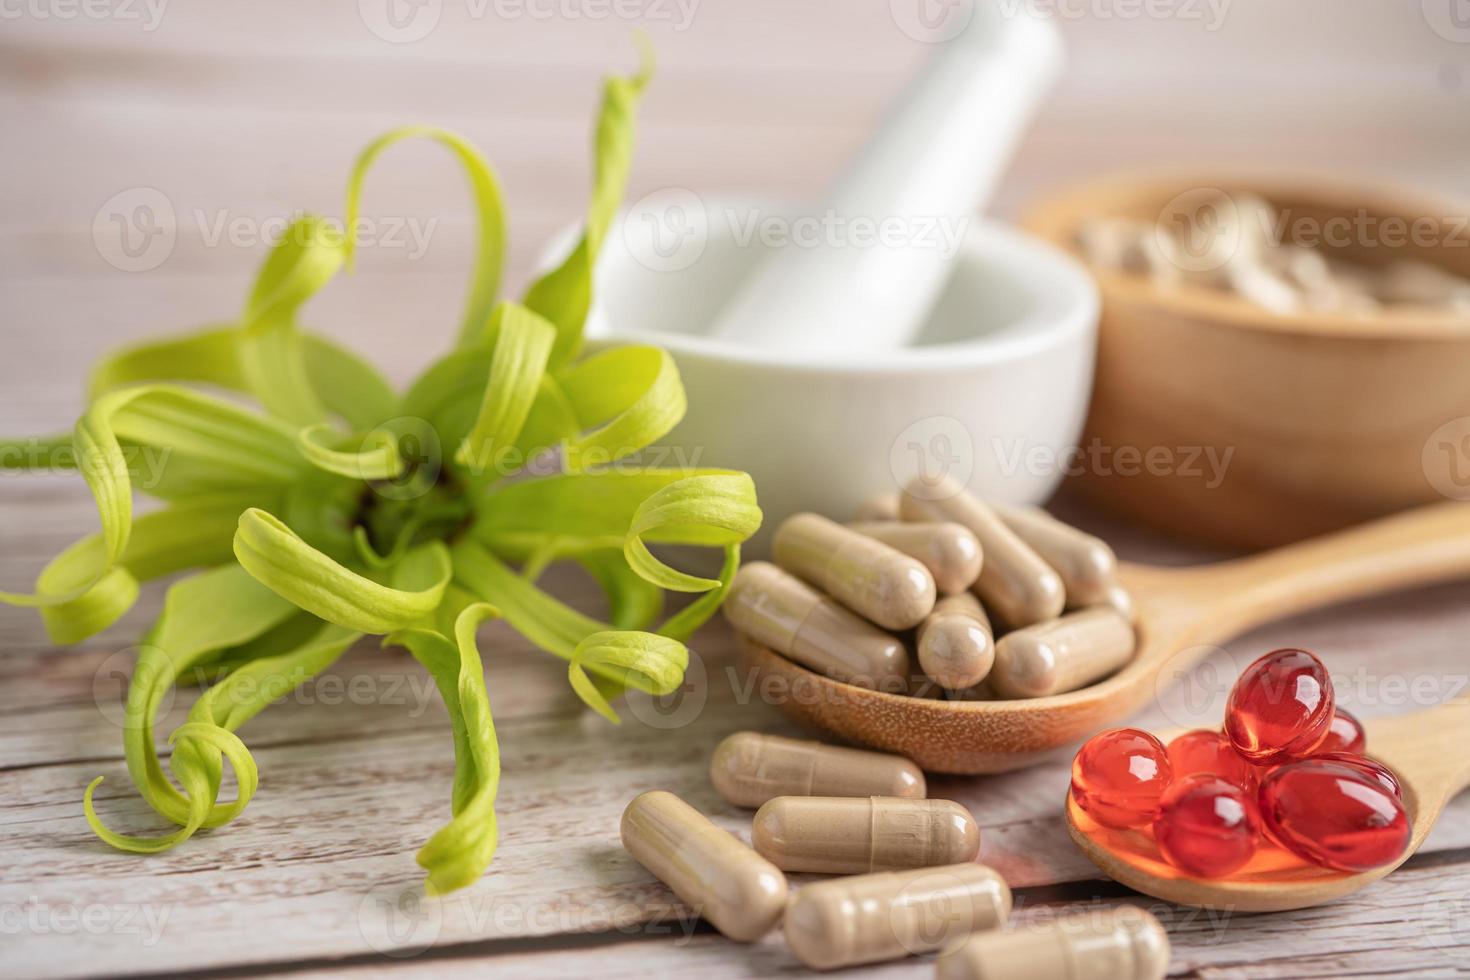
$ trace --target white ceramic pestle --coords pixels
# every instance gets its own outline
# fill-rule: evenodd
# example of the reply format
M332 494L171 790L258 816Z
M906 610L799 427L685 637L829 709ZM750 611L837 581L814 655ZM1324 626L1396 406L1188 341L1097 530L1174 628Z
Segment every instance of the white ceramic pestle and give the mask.
M808 215L806 241L771 250L735 290L708 333L714 338L773 351L875 353L909 345L923 326L954 267L956 251L971 218L987 202L1039 100L1061 69L1061 41L1051 20L1028 12L1023 1L976 0L970 24L937 51L830 191L824 204Z

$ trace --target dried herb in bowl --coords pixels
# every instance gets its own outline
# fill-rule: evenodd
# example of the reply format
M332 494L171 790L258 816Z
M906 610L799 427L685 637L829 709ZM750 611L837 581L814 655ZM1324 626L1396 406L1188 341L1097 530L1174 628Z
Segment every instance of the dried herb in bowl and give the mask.
M38 608L55 643L76 643L110 626L136 601L141 581L197 569L171 586L141 649L126 699L124 741L130 779L147 802L178 829L159 837L127 836L108 829L93 807L94 779L83 802L92 829L115 848L144 853L166 850L243 812L257 787L257 769L236 728L331 664L368 633L409 650L432 675L452 719L456 763L450 820L417 853L433 894L471 885L495 853L499 756L475 634L480 622L499 615L538 646L567 660L570 685L589 706L616 722L609 700L631 687L658 695L678 688L689 657L683 641L718 608L760 515L751 478L732 470L642 468L634 454L667 434L685 413L685 394L672 358L654 346L624 346L581 357L581 336L591 297L593 263L623 193L632 154L634 110L650 71L608 79L596 131L594 188L584 233L565 261L530 285L520 302L497 299L506 234L499 179L471 144L444 130L419 126L390 132L364 150L350 178L344 222L301 217L271 251L236 323L110 354L93 371L89 405L69 439L43 440L48 468L69 457L96 497L102 530L71 545L43 569L31 594L0 593L6 604ZM469 179L479 218L478 252L456 345L400 396L358 356L299 326L298 311L353 257L351 237L365 174L380 152L409 137L432 139L454 153ZM610 623L576 612L535 584L550 562L583 564L609 594ZM152 729L165 696L175 685L203 673L213 680L169 739L168 774L157 753ZM694 576L667 565L648 549L659 542L722 548L725 562L717 579ZM165 502L160 510L134 518L132 499L144 451L167 462L143 490ZM702 595L658 625L664 590ZM259 410L189 386L184 382L243 393ZM218 799L226 760L239 786L233 802ZM526 464L559 459L553 475L535 475Z

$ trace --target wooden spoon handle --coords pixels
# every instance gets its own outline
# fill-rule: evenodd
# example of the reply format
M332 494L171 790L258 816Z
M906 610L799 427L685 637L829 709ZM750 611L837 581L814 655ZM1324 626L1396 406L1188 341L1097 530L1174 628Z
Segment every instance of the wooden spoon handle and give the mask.
M1264 622L1346 600L1470 575L1470 502L1448 502L1414 509L1353 528L1253 556L1174 573L1168 598L1189 607L1199 633L1222 637L1236 634Z
M1462 695L1460 699L1425 711L1369 719L1366 723L1369 753L1379 758L1413 785L1425 818L1423 833L1446 802L1470 785L1470 754L1464 750L1470 743L1470 699Z

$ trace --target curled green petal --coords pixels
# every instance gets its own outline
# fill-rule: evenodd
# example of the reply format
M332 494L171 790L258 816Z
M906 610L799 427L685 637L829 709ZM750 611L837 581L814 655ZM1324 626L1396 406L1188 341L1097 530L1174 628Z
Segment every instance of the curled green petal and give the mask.
M455 462L478 473L495 472L493 454L502 449L514 449L540 388L540 384L555 335L555 329L543 318L518 304L502 303L497 307L493 320L494 345L484 397L476 422L456 453Z
M745 474L691 476L660 489L641 504L630 525L624 546L624 554L631 568L652 583L673 591L696 592L719 587L719 581L686 574L670 567L653 556L645 543L646 538L669 542L735 544L749 538L760 526L762 515L757 503L754 482Z
M614 677L623 685L658 695L668 694L679 687L688 664L688 651L682 643L667 637L645 632L625 631L603 631L586 636L574 650L568 668L571 687L585 703L611 722L618 723L620 719L603 694L586 673L586 667L596 666L604 676Z
M174 470L218 489L265 495L273 494L303 471L286 429L223 400L170 385L152 385L118 390L98 398L74 428L73 451L80 472L92 491L101 524L100 547L83 549L68 556L64 573L53 567L51 576L34 594L0 593L0 603L43 607L69 604L109 578L114 590L124 584L115 569L126 551L133 528L133 491L136 479L145 490ZM83 632L96 624L80 624L76 632Z
M400 579L407 587L387 587L360 575L311 547L275 516L256 508L242 513L233 545L237 560L254 578L297 606L329 622L363 633L383 634L400 629L431 613L438 606L451 574L448 552L439 541L411 551L404 559Z
M574 472L604 466L641 450L667 434L684 417L688 402L673 357L658 347L635 345L610 349L583 360L560 375L558 379L579 419L597 428L566 443L566 468Z
M453 152L463 168L473 190L478 220L478 248L458 336L460 345L473 345L483 338L498 289L504 259L506 235L503 201L498 176L476 149L459 135L437 127L413 126L395 130L374 141L358 158L349 183L345 223L349 229L356 226L364 177L379 154L397 142L413 138L426 138L439 143ZM354 242L348 238L346 254L349 265L353 259Z
M41 614L51 640L59 644L76 643L104 630L131 608L138 595L139 583L189 568L217 565L233 557L230 544L240 513L259 499L248 496L202 497L141 516L134 522L127 545L116 566L79 596L62 603L41 607ZM44 568L37 580L38 594L71 594L77 586L89 581L95 569L105 563L105 546L101 534L94 534L67 548Z
M587 701L587 686L576 678L589 670L613 692L629 685L654 694L668 693L682 681L683 665L678 666L678 677L674 676L673 664L687 664L687 652L675 653L669 642L683 650L682 643L662 636L654 640L628 641L650 657L658 656L663 659L640 661L648 670L633 670L629 665L587 653L578 661L578 648L590 637L601 634L647 638L650 634L610 630L609 626L570 608L517 573L477 543L462 540L453 551L456 578L473 594L495 604L512 627L541 648L578 665L580 670L570 675L580 697ZM587 703L602 712L593 700Z
M360 447L355 451L343 450L323 443L341 444L355 441L350 437L345 437L324 422L302 429L297 436L297 446L308 462L324 471L362 481L394 479L403 472L404 462L399 452L397 439L390 432L375 430L355 440Z
M453 619L453 641L437 630L418 626L389 636L388 642L405 646L431 673L449 710L455 738L456 772L451 821L435 833L418 852L417 862L429 872L425 888L430 895L444 894L468 886L478 880L492 860L498 841L494 805L500 777L500 755L492 720L483 669L475 639L476 630L484 620L500 615L494 605L470 602Z
M96 364L89 379L89 398L93 400L108 392L124 386L148 382L200 382L232 390L245 390L246 383L239 364L238 346L240 333L235 326L216 325L187 335L146 342L117 350Z
M578 352L587 315L591 303L593 268L604 238L622 198L632 164L636 110L639 99L653 72L652 47L642 44L643 63L638 74L628 77L611 76L606 82L594 141L594 186L583 235L562 263L533 283L524 296L524 304L554 323L558 332L552 356L552 365L564 364Z

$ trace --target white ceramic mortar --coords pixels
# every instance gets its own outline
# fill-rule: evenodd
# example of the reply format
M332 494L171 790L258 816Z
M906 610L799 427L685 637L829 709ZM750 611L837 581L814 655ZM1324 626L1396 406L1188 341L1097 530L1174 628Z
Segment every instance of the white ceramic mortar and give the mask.
M1095 285L1079 264L1055 248L1008 227L977 219L965 229L952 276L914 346L882 353L839 351L828 354L769 350L704 336L724 300L771 246L742 239L753 205L705 202L687 193L675 202L654 194L613 224L601 254L587 336L594 347L627 342L659 344L675 356L688 394L689 414L647 461L663 465L719 466L747 470L756 480L767 532L791 513L808 509L844 519L866 498L895 490L918 472L949 472L986 497L1012 503L1038 503L1049 497L1064 474L1068 451L1080 436L1089 398L1099 305ZM789 223L791 213L777 208L759 210L759 217ZM751 544L755 554L764 551L764 534ZM574 240L568 231L555 255ZM684 212L671 221L671 206Z

